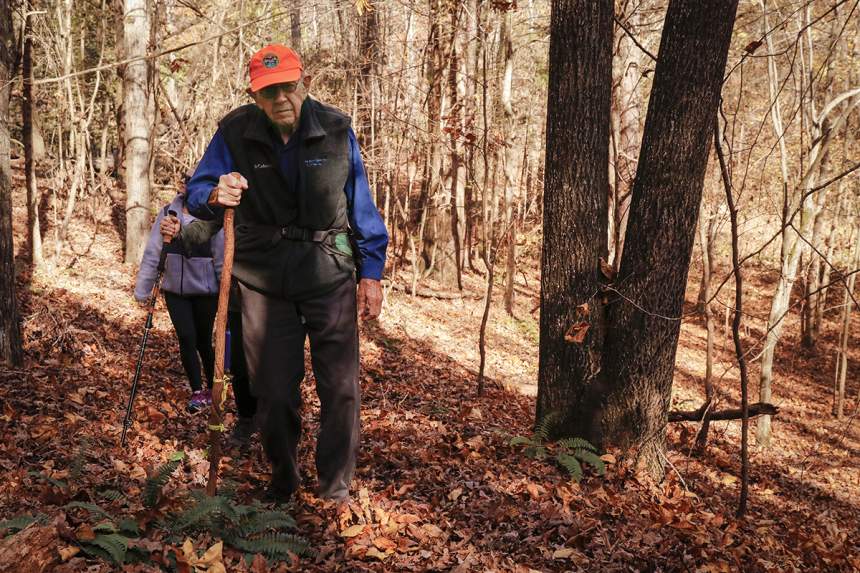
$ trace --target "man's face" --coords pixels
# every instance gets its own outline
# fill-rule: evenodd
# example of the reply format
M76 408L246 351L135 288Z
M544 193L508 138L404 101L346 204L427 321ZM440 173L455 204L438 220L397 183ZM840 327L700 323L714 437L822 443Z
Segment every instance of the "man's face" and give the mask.
M255 102L264 112L270 120L278 129L282 133L290 134L294 129L300 115L301 106L305 96L301 81L269 85L251 94Z

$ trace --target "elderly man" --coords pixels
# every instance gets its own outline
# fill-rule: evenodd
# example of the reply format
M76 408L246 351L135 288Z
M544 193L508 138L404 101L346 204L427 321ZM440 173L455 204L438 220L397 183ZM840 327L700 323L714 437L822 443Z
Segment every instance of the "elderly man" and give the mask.
M359 435L359 356L357 316L372 320L380 314L382 299L381 279L389 237L373 201L349 116L306 95L310 77L304 77L300 58L291 48L275 44L260 49L250 60L250 95L254 102L234 110L224 117L187 186L189 210L201 219L217 219L225 208L235 208L236 247L233 272L241 287L244 343L253 392L258 398L258 417L264 448L273 467L269 495L279 501L288 500L300 485L297 451L302 430L300 384L304 377L304 342L309 337L311 359L322 410L316 453L319 497L339 500L347 497L355 466Z

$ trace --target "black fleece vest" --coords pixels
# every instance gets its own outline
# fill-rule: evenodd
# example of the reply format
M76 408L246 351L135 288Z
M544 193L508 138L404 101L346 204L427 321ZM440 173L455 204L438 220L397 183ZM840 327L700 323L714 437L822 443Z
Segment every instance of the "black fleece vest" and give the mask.
M346 232L348 227L347 204L344 188L350 169L348 132L350 120L346 114L307 97L302 106L298 129L291 137L299 139L296 153L298 173L297 185L292 189L281 170L273 138L278 137L265 114L254 103L236 109L221 120L219 125L237 170L248 180L248 187L235 211L236 248L233 271L238 280L265 293L293 300L301 300L324 294L336 288L354 275L355 267L351 255L335 248L335 234Z

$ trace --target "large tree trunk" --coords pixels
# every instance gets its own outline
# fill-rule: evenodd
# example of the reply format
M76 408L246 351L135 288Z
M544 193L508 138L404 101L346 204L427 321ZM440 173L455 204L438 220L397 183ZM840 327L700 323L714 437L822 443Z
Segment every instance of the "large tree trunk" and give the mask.
M125 151L126 223L125 262L137 265L141 261L147 240L150 223L150 121L151 113L148 59L127 63L123 76L123 104L125 124ZM146 56L150 29L146 0L124 0L124 42L126 58L142 57Z
M0 359L14 366L21 365L23 358L15 289L14 249L12 219L12 175L10 157L9 108L12 80L15 74L18 42L14 30L11 0L0 0Z
M703 183L737 5L737 0L673 0L668 7L648 110L633 193L626 243L617 279L618 297L608 308L603 374L607 388L601 420L602 439L605 443L641 447L642 458L655 476L662 473L662 453L682 308Z
M549 72L544 199L538 394L537 401L537 423L550 415L559 417L555 429L558 434L588 437L592 426L591 414L596 411L601 392L587 392L598 383L603 339L602 304L598 293L600 260L607 252L608 147L610 120L613 1L557 0L553 2L550 29ZM586 334L581 343L570 343L565 340L568 328L579 323L577 332Z

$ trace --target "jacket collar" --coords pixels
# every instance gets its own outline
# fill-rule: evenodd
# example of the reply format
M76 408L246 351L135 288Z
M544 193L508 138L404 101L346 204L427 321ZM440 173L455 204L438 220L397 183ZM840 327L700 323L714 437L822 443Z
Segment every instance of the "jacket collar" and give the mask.
M316 109L316 102L308 95L303 102L300 112L299 128L297 134L305 141L312 139L325 138L326 134L317 116ZM252 117L247 126L243 135L247 139L258 141L272 147L273 138L277 136L264 112L253 103L253 110Z

